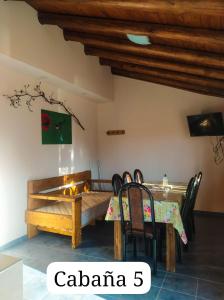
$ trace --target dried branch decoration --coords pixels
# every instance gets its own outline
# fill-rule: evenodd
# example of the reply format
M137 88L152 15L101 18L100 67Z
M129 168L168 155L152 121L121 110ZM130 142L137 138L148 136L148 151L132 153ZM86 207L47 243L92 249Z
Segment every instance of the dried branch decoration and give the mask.
M220 137L216 137L216 143L214 144L213 145L214 160L217 165L221 164L224 160L224 145L223 147L224 141L224 137L218 138Z
M76 123L84 130L85 130L83 126L79 120L69 107L68 107L61 101L59 101L53 98L53 95L49 96L47 96L45 92L41 89L41 83L40 83L34 87L32 92L31 90L30 92L30 86L29 84L24 86L24 88L18 91L19 90L14 90L14 94L12 95L2 95L5 97L10 101L10 106L12 106L16 108L23 105L22 104L24 101L28 108L32 113L32 104L38 99L42 100L47 103L51 105L58 105L62 107L66 113L71 116Z

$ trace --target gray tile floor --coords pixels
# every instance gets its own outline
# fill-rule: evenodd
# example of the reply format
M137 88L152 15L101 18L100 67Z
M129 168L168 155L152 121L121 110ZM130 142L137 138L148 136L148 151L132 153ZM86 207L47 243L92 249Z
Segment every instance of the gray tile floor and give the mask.
M160 263L158 267L158 274L152 278L152 287L149 293L144 295L103 295L103 298L110 300L133 300L131 299L140 300L149 299L162 300L186 300L197 299L224 300L224 241L223 237L224 229L224 217L216 217L196 216L196 235L194 241L190 243L188 252L183 252L183 260L182 264L177 264L177 273L166 273L164 263ZM57 261L113 261L113 223L98 222L95 226L90 226L86 227L83 233L83 242L79 248L72 250L70 244L70 239L66 237L47 233L42 233L34 239L25 241L4 251L3 253L23 258L24 264L41 271L45 272L49 263Z

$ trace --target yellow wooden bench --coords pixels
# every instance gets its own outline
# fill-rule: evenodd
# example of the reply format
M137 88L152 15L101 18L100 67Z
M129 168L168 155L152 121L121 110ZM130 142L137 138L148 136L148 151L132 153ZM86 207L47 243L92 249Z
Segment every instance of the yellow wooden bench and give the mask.
M81 243L81 229L85 226L94 222L98 218L104 216L106 213L110 198L112 194L111 192L91 191L91 187L93 183L110 183L110 180L91 180L91 171L85 171L83 172L50 178L37 180L28 181L28 203L26 213L27 233L29 239L37 235L39 231L45 231L64 235L72 237L72 247L75 248ZM72 195L69 191L71 190L71 186L75 187L76 193Z

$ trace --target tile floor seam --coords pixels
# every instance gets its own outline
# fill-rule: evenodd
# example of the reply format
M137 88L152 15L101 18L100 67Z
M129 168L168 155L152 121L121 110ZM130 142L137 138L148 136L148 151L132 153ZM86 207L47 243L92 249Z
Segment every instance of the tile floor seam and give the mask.
M163 280L160 288L157 295L155 300L159 300L159 297L164 284L166 279L168 275L168 273L166 272Z
M196 291L195 300L197 299L198 289L198 278L197 280Z
M199 277L193 276L178 272L176 272L172 275L176 275L174 274L178 275L178 274L180 275L194 279L201 280L212 283L215 283L223 285L224 283L224 282L219 281L215 281L207 279L204 279Z
M161 284L163 283L157 285L152 283L151 285L152 287L161 288ZM158 276L158 272L164 273L164 278L166 274L166 273L167 272L163 271L158 270L157 273ZM163 277L162 281L164 279Z
M151 284L152 287L161 288L161 286L153 284Z
M163 287L163 289L169 291L174 292L180 294L182 294L188 296L195 297L195 295L184 292L177 290L173 290L175 289Z
M171 288L164 287L162 288L170 291L173 291L183 294L190 296L195 296L196 292L196 291L195 289L195 293L193 294L192 294L185 292L177 290L175 290ZM175 273L169 273L168 276L170 278L174 277L174 278L178 276L176 276L177 274ZM184 274L178 274L184 277L188 277L192 279L196 279L196 288L197 290L197 283L198 279L197 278L193 278L188 276L182 275Z

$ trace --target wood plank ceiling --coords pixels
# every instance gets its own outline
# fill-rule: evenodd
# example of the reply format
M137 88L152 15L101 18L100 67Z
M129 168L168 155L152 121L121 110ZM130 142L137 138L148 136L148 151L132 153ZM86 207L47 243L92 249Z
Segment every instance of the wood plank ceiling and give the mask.
M98 56L101 64L110 66L113 74L151 82L174 87L198 93L212 95L220 97L224 97L224 0L154 0L150 1L144 0L66 0L62 1L56 0L27 0L26 2L38 11L38 17L41 24L51 24L59 26L63 30L65 40L83 43L86 55ZM128 39L128 35L143 36L149 38L150 44L146 45L140 45L132 42Z

